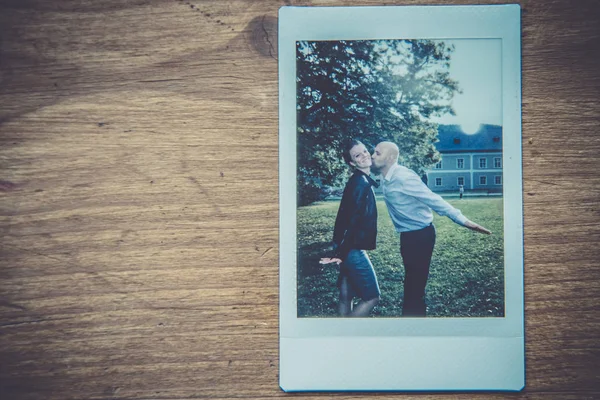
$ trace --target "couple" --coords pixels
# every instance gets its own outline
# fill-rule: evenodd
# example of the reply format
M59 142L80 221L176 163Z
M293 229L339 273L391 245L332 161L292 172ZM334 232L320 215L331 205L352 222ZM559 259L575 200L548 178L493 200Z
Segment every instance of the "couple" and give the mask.
M433 218L432 210L440 215L449 217L456 223L477 232L491 234L489 230L469 220L426 186L415 172L398 164L399 151L398 146L391 142L380 142L371 156L364 144L357 140L351 140L342 151L344 159L355 171L346 185L336 219L333 240L335 251L334 257L321 259L321 264L336 263L341 264L338 284L340 292L339 312L342 317L367 317L379 301L380 293L376 275L366 251L376 249L377 221L377 209L373 186L377 187L377 183L370 177L371 169L382 176L383 194L388 211L396 230L400 235L400 252L405 270L403 309L402 315L406 317L424 317L426 313L425 291L436 235L432 222ZM353 308L352 301L355 296L362 300Z

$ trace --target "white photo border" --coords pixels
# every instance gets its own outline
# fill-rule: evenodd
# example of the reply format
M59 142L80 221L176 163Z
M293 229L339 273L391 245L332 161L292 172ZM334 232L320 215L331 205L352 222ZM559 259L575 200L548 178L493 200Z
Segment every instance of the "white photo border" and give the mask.
M279 12L279 165L280 207L280 382L283 391L314 390L521 390L524 385L523 201L522 182L520 5L505 5L447 6L325 7L282 7ZM502 93L505 306L505 317L467 318L297 318L297 214L296 101L296 42L315 40L369 40L396 39L502 39ZM351 371L368 362L378 366L367 378Z

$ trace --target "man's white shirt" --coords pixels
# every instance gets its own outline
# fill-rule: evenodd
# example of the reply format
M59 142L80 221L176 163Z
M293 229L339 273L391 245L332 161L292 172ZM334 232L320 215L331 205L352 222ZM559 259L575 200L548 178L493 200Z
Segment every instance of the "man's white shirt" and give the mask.
M440 215L448 217L458 224L463 225L468 220L462 213L429 189L415 172L397 164L390 168L383 180L382 188L388 211L397 232L404 232L418 230L426 227L432 223L433 215L432 210Z

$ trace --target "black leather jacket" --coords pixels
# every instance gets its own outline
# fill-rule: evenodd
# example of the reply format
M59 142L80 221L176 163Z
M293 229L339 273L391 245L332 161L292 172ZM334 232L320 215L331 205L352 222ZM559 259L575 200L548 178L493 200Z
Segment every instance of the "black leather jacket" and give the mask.
M335 224L333 241L335 250L334 256L344 260L351 249L371 250L376 248L377 223L377 210L375 196L372 186L378 187L377 183L372 179L361 171L356 170L347 183L342 197Z

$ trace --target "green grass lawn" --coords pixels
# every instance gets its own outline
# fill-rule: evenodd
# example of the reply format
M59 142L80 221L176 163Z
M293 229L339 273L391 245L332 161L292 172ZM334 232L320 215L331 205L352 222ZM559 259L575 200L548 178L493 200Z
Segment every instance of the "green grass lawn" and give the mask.
M426 293L427 315L438 317L504 317L504 275L502 198L449 199L450 204L461 210L468 218L488 228L494 233L490 236L478 234L456 224L446 217L435 216L434 223L437 235ZM317 262L322 256L328 257L339 201L331 201L298 208L298 317L333 317L337 315L338 291L336 284L339 268L336 264L321 265ZM368 252L376 271L381 291L381 300L374 310L372 315L380 317L396 317L401 316L404 272L399 250L399 235L395 231L384 202L380 199L377 204L379 215L378 226L377 249Z

